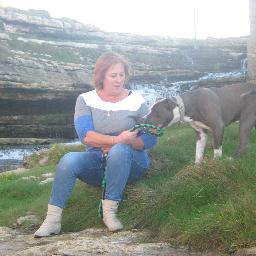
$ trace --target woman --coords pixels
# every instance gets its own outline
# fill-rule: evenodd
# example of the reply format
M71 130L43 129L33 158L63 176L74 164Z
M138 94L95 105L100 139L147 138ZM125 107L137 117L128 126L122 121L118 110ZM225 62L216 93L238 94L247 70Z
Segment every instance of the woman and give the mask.
M66 202L70 196L77 178L91 185L100 186L104 174L103 163L104 157L106 157L105 178L106 176L106 188L105 197L103 201L103 222L110 231L117 231L123 228L121 223L116 216L118 204L122 199L123 192L127 183L135 182L144 174L149 167L149 160L146 149L154 146L157 141L155 136L139 133L136 131L131 132L130 130L148 111L145 101L139 93L134 91L129 91L124 87L129 77L129 67L126 61L119 55L113 52L109 52L98 58L95 67L93 83L96 89L79 95L77 99L74 118L75 128L79 138L87 147L86 152L72 152L64 155L57 166L55 177L49 202L47 215L45 220L41 226L34 234L35 237L41 237L59 233L61 228L61 214Z

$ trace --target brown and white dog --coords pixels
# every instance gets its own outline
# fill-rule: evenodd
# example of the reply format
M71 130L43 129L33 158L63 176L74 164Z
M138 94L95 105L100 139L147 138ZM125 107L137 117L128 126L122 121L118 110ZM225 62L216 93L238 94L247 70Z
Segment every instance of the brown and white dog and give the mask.
M214 158L221 157L222 155L222 147L224 131L224 127L235 121L240 121L240 143L235 155L239 155L245 150L251 129L256 125L256 94L255 85L247 83L246 84L230 85L219 87L201 88L185 92L180 96L162 99L154 104L151 108L150 112L144 117L143 122L153 124L163 127L169 126L177 122L188 122L195 131L197 135L195 162L199 163L203 160L204 152L207 141L207 133L208 131L212 132L214 144Z

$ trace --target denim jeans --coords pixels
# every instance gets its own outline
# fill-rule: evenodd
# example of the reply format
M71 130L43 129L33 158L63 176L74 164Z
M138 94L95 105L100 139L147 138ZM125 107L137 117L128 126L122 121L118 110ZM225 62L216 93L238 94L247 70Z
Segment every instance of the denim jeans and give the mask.
M71 152L64 155L58 164L56 170L55 177L49 202L49 204L64 208L67 201L70 197L77 178L86 183L95 186L100 186L102 181L104 172L103 161L103 153L99 150L90 150L83 152ZM149 159L146 152L134 150L131 146L124 144L115 144L110 150L106 158L105 174L106 182L106 186L105 199L120 201L122 200L123 192L127 183L132 183L140 179L149 167Z

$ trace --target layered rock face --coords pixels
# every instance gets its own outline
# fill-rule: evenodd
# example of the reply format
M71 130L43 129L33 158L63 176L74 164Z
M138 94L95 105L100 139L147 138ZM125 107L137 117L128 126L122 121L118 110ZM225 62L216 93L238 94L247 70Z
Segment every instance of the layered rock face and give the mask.
M240 70L241 62L246 56L246 44L247 38L211 39L198 41L160 37L149 37L126 34L108 33L102 31L91 25L85 25L71 19L54 19L45 11L39 11L33 10L25 11L9 8L0 8L0 137L22 138L26 137L49 138L74 138L75 134L73 126L73 113L76 97L81 93L91 89L90 83L95 62L98 56L107 51L112 50L118 52L128 59L133 69L133 74L130 81L136 84L158 83L164 80L166 84L177 81L195 79L209 72L224 72Z

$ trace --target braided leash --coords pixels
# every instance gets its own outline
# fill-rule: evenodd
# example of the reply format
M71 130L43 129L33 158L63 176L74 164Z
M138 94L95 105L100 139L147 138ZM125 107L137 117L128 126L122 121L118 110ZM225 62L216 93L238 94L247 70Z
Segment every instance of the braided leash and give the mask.
M163 135L163 129L157 126L149 124L137 124L139 125L135 125L130 131L132 132L138 129L144 133L147 133L158 137ZM101 185L102 189L102 197L99 204L98 209L98 214L99 218L103 219L103 200L105 199L106 183L105 170L106 166L106 162L107 154L104 154L103 157L103 164L102 162L103 168L103 177Z
M102 190L102 194L100 202L98 208L98 214L99 218L103 219L103 200L105 199L106 183L105 171L106 165L106 160L107 154L104 154L103 156L103 160L102 164L103 168L103 177L101 185Z
M150 134L158 137L163 135L163 129L157 126L150 124L137 124L139 125L135 125L131 130L132 132L138 129L140 129L142 132Z

